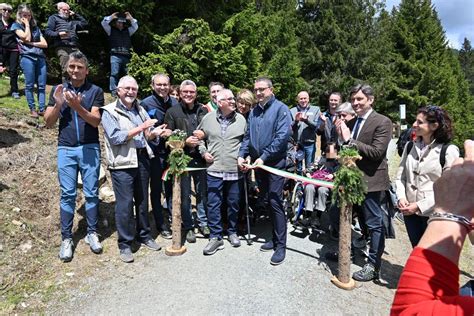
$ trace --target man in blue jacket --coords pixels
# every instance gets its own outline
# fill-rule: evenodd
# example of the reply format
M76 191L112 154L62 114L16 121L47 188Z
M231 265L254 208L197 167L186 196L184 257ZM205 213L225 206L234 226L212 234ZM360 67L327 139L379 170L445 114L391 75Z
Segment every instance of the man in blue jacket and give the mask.
M163 208L161 202L161 195L164 187L165 194L168 211L171 211L172 199L172 184L170 179L164 182L160 179L163 172L168 166L167 160L169 152L166 147L164 139L162 139L157 146L152 143L149 144L153 150L155 157L150 160L151 165L150 174L150 195L152 211L157 229L161 236L166 239L171 239L172 237L169 227L169 215L166 219L163 215ZM165 74L158 73L152 76L151 85L153 91L151 95L142 100L140 104L147 112L151 119L156 119L159 125L163 124L166 112L172 107L179 104L177 100L169 96L170 88L170 78ZM171 130L166 129L161 137L167 137L171 134Z
M259 77L254 84L254 90L258 103L250 113L247 130L239 152L238 165L243 172L249 168L245 163L245 158L249 156L255 165L264 165L283 170L286 166L287 145L291 134L291 114L287 105L276 99L274 95L272 81L265 77ZM287 226L285 213L282 205L283 188L286 178L258 169L256 174L259 187L263 196L269 200L273 227L273 234L272 239L261 246L260 251L274 251L270 263L274 265L279 265L284 261L286 253Z

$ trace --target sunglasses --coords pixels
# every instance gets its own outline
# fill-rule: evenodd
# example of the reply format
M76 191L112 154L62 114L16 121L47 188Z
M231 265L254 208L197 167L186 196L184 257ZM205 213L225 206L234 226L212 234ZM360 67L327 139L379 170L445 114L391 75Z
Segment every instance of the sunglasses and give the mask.
M11 13L14 11L11 9L1 9L5 12L9 12Z

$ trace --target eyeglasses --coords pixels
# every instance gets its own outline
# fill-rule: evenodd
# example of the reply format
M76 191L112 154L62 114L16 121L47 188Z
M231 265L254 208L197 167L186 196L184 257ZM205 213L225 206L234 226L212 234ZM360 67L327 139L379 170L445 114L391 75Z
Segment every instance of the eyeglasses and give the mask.
M254 93L261 93L265 91L267 89L271 87L265 87L263 88L256 88L254 89Z
M338 118L344 118L349 114L343 113L338 113L337 117L338 115Z
M9 12L10 13L14 11L11 9L1 9L5 12Z
M138 88L134 87L119 87L119 88L124 90L127 91L127 90L136 92L137 90L138 92Z
M235 102L235 98L234 97L231 97L227 98L223 98L218 100L221 101L225 101L223 100L230 102Z

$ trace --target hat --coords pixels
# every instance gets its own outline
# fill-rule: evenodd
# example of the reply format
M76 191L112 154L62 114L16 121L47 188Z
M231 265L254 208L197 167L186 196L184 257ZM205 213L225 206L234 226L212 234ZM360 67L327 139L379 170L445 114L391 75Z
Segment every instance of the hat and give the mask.
M123 23L127 23L129 21L126 18L125 14L121 13L119 13L118 15L117 13L117 18L114 20L117 22Z

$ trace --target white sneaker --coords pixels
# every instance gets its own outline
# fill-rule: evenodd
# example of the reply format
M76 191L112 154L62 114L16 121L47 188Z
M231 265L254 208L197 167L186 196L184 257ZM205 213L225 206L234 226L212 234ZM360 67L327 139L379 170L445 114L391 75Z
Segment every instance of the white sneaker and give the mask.
M84 239L85 243L89 245L92 252L96 254L100 254L102 252L103 248L99 240L98 236L96 232L94 232L86 235L86 236Z

